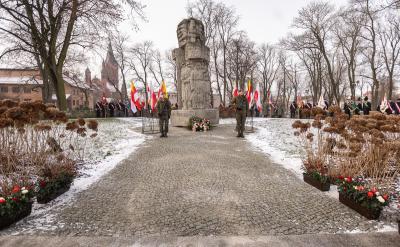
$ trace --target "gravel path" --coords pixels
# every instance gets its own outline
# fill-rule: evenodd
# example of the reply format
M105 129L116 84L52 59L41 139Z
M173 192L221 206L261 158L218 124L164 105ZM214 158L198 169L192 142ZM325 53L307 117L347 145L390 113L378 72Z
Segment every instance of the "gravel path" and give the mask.
M220 235L218 236L293 235L323 233L334 233L358 230L371 231L378 225L375 221L368 221L336 200L306 184L290 172L280 166L272 164L266 156L252 150L244 139L236 139L232 126L221 126L208 133L193 133L183 129L172 128L168 139L154 138L148 141L135 153L87 190L79 194L67 205L60 208L55 208L42 220L28 218L25 222L4 231L0 234L37 234L67 236L99 236L144 237L164 235L177 236Z

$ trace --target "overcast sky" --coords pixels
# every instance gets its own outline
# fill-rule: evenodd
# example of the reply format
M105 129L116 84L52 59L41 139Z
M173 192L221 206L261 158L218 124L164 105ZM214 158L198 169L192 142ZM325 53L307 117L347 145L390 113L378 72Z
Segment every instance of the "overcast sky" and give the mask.
M261 43L265 42L272 43L278 42L280 38L284 37L288 31L293 19L297 14L299 9L313 0L222 0L229 6L233 6L240 17L240 29L247 31L249 38L257 43ZM141 31L132 34L133 40L153 40L156 48L163 50L169 49L177 46L176 29L178 23L183 19L187 17L185 8L189 0L141 0L143 4L147 5L145 12L149 22L140 24ZM338 6L346 4L348 0L332 0L330 1ZM122 27L129 30L129 26L123 25Z
M233 6L240 17L239 24L239 28L247 32L250 39L258 43L276 43L288 33L294 17L296 17L299 10L314 0L221 0L228 6ZM189 0L139 0L146 5L144 11L148 20L147 22L139 22L140 31L134 31L131 27L128 22L121 24L120 31L129 33L133 42L138 42L146 40L150 40L154 42L154 47L158 49L163 53L165 50L177 47L176 29L178 24L182 19L187 18L186 7ZM101 59L97 58L91 58L89 67L98 77L100 74ZM346 4L349 0L329 0L334 4L341 6Z

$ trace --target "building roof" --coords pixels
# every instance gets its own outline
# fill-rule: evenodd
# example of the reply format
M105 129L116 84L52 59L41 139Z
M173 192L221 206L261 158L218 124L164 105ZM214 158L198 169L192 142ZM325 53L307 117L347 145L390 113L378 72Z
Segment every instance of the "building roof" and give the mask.
M118 65L118 62L117 62L115 57L113 51L111 43L111 41L108 46L108 50L106 59L103 63L107 64L111 64Z
M9 77L4 77L0 76L0 85L40 85L44 84L42 79L38 79L33 76L16 76L12 77L8 76ZM68 77L65 74L63 78L65 82L73 87L75 87L83 89L91 89L89 85L78 78L77 77L73 78Z
M44 82L40 79L36 79L36 78L32 76L28 76L8 77L1 77L0 75L0 84L19 85L42 85L43 83Z
M71 77L64 75L63 80L64 78L65 83L66 83L72 86L73 87L75 87L83 89L91 89L90 85L81 80L77 77Z

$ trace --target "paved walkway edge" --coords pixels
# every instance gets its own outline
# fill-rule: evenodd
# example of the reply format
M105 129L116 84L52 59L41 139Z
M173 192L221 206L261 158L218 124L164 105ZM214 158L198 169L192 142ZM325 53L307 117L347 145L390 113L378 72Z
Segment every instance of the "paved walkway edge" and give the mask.
M73 237L29 236L4 236L0 237L0 246L22 246L26 247L41 246L55 246L59 247L80 246L160 246L166 247L173 246L205 246L209 247L218 246L276 246L280 247L305 246L309 247L316 246L332 246L336 247L343 246L363 246L368 247L383 246L387 247L392 246L399 246L400 240L400 235L396 232L388 232L386 233L368 233L346 234L322 234L300 235L264 236L209 236L181 237L159 236L143 238L95 237Z

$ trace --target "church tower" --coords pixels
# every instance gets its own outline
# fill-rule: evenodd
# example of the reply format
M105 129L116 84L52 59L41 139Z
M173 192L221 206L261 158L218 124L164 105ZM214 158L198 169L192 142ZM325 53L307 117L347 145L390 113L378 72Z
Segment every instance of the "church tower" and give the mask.
M112 48L111 42L109 42L107 54L106 59L103 61L102 66L101 75L101 79L103 90L106 96L107 97L111 97L111 93L116 91L115 87L119 88L118 65L118 63L115 58Z
M92 86L91 72L88 67L85 71L85 80L86 84L90 86L91 88Z

